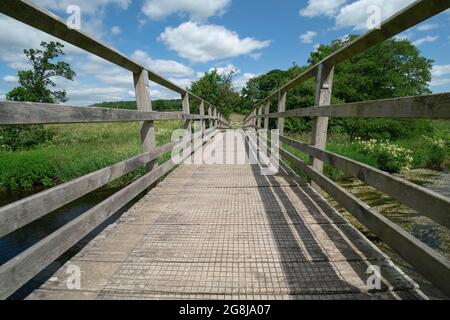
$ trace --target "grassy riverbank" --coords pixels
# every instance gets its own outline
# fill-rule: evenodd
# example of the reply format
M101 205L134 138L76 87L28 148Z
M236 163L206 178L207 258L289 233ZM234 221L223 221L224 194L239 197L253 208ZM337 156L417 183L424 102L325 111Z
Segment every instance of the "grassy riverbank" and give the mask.
M0 192L25 192L47 188L127 159L142 152L140 145L139 123L80 124L68 125L50 125L45 127L52 133L52 139L48 142L28 150L14 151L0 151ZM157 121L155 125L157 133L157 144L161 145L170 142L172 131L182 126L180 121ZM143 173L142 168L130 174L115 183L121 183Z
M334 134L329 136L326 149L330 151L383 170L393 173L407 172L411 169L422 168L427 168L439 171L446 167L449 167L450 161L450 121L434 121L433 124L435 131L429 135L422 135L407 139L402 139L387 141L374 140L368 141L364 141L357 139L352 139L348 136L344 134ZM345 174L333 167L325 164L325 173L335 180L345 178ZM291 138L301 141L309 143L310 139L310 134L299 134L287 133ZM308 155L288 146L284 146L291 152L303 160L308 161Z

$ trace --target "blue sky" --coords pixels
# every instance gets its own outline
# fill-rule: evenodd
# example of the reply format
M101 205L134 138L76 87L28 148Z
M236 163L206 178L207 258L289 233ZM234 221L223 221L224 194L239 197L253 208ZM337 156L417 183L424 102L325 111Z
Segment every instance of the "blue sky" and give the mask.
M354 33L362 34L367 30L368 8L374 5L379 7L382 21L413 2L413 0L252 0L48 0L33 0L35 4L49 10L64 19L70 17L66 10L69 5L78 5L81 10L81 29L89 33L183 87L188 86L210 68L216 68L221 72L236 71L235 86L239 90L252 77L274 69L287 69L293 62L304 66L310 53L317 44L328 44L333 40ZM67 90L70 104L85 105L100 101L133 100L132 76L129 72L67 44L65 60L69 62L78 74L74 82L56 79L58 86ZM424 56L434 60L433 79L430 85L433 92L450 91L450 12L445 12L403 33L400 37L406 37L416 44ZM4 94L17 85L17 70L29 67L22 52L24 48L38 47L41 40L50 41L51 37L0 14L0 99L4 99ZM152 98L178 98L177 94L151 83Z

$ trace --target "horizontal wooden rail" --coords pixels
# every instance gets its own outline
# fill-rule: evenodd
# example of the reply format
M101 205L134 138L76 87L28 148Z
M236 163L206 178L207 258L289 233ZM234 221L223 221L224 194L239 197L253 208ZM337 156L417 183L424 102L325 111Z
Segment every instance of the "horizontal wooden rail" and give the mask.
M364 164L342 156L315 147L289 138L284 136L279 136L280 142L287 144L313 157L325 162L370 185L417 211L421 214L430 218L444 226L450 229L450 199L440 194L385 172Z
M170 151L181 143L182 139L156 148L155 152L142 154L75 179L69 182L54 187L9 204L0 208L0 237L16 230L77 199L142 166Z
M153 111L147 112L134 110L105 108L70 106L64 105L22 102L0 101L0 125L23 124L45 124L68 123L86 123L140 121L165 120L205 119L211 119L207 116L184 114L181 112L159 112Z
M394 250L409 263L446 294L450 296L450 262L442 256L398 226L346 190L299 159L284 149L280 148L280 155L296 166L356 218L373 233Z
M183 95L187 93L191 98L200 101L208 102L152 71L143 66L139 63L129 58L115 49L104 43L79 30L68 27L66 21L58 17L50 12L35 5L31 1L19 0L2 0L0 3L0 12L15 19L35 28L67 42L73 45L134 73L139 73L143 70L148 70L148 75L150 80L160 85Z
M407 97L378 100L325 106L319 106L295 109L283 112L279 112L249 117L248 120L258 117L264 118L295 117L350 117L373 118L417 118L446 119L450 119L450 92L430 95Z
M379 29L375 28L362 35L344 47L326 57L321 61L304 72L263 99L255 103L255 105L260 105L278 96L279 92L286 91L311 78L317 75L317 71L320 65L334 66L359 54L404 31L450 8L450 0L418 0L407 7L381 24Z
M177 165L171 159L163 164L130 184L86 212L65 225L23 252L0 267L0 299L5 299L26 283L55 260L116 212L163 176L173 169Z

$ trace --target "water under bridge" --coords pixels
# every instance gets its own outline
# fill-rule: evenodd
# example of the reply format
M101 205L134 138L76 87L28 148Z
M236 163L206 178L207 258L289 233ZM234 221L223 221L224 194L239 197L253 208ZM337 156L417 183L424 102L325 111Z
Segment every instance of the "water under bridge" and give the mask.
M450 96L446 93L330 106L334 66L449 8L449 0L419 0L309 69L261 101L256 101L252 111L238 127L242 130L229 141L226 134L233 130L218 108L82 32L67 27L64 21L26 1L4 0L0 4L0 12L103 58L133 73L138 111L16 102L0 102L0 125L141 121L142 154L15 202L0 208L0 237L6 236L143 165L147 169L145 174L0 266L0 298L7 298L31 282L44 270L52 269L52 274L29 294L28 299L368 299L427 299L416 283L324 199L325 192L446 295L450 295L450 262L323 174L323 164L327 163L375 188L447 228L450 224L450 198L356 161L325 150L329 117L450 119ZM182 112L152 112L148 82L153 82L179 93L182 98ZM317 79L316 104L308 108L285 110L287 91L311 78ZM182 120L189 134L182 139L160 146L155 143L155 120ZM284 117L312 117L314 121L311 145L284 136ZM61 266L53 262L95 230L96 234L79 252ZM161 156L186 145L195 146L178 164L173 158L158 166L157 161ZM69 288L68 283L74 266L81 271L81 288ZM267 137L250 133L269 129L270 118L276 119L277 132ZM124 214L106 226L102 225L120 209L133 201ZM292 147L310 155L310 162L303 162L291 152ZM193 100L199 104L199 114L190 114ZM278 165L273 175L263 171L274 163ZM263 158L261 150L271 148L270 156ZM235 159L231 162L218 163L217 159Z

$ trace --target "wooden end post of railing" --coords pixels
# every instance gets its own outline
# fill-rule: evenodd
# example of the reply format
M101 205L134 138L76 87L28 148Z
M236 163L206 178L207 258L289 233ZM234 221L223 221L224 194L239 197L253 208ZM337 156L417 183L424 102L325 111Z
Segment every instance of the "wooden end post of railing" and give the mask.
M284 112L286 108L286 105L287 93L285 90L281 90L279 93L278 98L278 112ZM279 117L277 120L277 127L280 136L283 135L284 131L284 119L283 117Z
M189 95L186 91L186 93L182 94L182 110L184 115L186 116L190 115L190 110ZM189 134L192 135L192 121L190 118L186 118L184 122L183 129L188 130Z
M209 103L208 108L208 115L209 119L208 128L212 128L213 126L213 122L212 118L213 116L212 107Z
M217 109L215 106L213 110L213 115L214 119L213 122L213 127L217 128L215 127L217 127L217 122L218 124L217 119Z
M206 123L205 119L203 117L205 116L205 112L204 101L201 101L199 108L199 111L200 115L202 118L200 121L200 131L204 132L206 129L205 123Z
M149 79L147 70L143 69L140 73L133 73L134 81L136 102L138 111L142 111L147 112L152 111L152 106L149 87ZM154 121L143 121L140 132L141 137L141 141L142 147L144 152L154 152L156 148L156 134L154 125ZM145 167L146 173L151 171L155 168L156 162L155 160L146 164Z
M331 102L332 87L334 71L334 67L330 67L323 64L318 65L315 102L315 106L329 106ZM325 149L326 145L328 128L328 117L314 117L311 141L311 145L312 145L320 149ZM323 172L323 162L313 157L310 157L310 163L314 169L321 173ZM312 187L317 187L313 182Z
M260 117L262 113L262 105L258 105L256 110L258 118L257 119L257 128L260 129L261 127L261 117Z
M267 115L270 113L270 101L267 101L265 105L265 107L264 114ZM267 130L269 129L269 119L270 118L266 117L264 119L264 129Z

